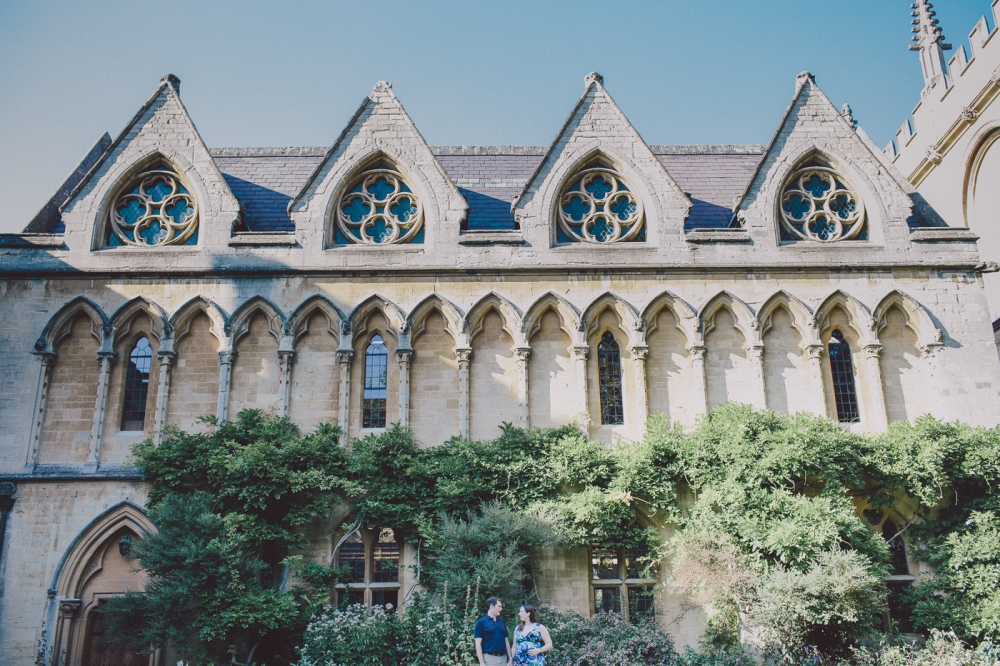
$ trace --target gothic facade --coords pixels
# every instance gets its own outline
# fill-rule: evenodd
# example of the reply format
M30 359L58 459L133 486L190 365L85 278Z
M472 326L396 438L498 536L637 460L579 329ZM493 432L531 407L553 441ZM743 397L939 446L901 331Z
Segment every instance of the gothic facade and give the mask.
M401 421L428 447L454 436L493 438L504 421L532 428L575 422L607 445L641 437L646 417L655 411L685 425L727 400L790 413L804 410L830 417L848 429L869 432L924 414L995 426L1000 374L975 238L961 219L943 221L885 155L803 72L772 140L765 146L652 146L645 144L594 73L550 147L433 147L426 144L387 83L378 82L331 148L207 149L181 102L178 79L168 75L116 140L105 136L22 234L0 235L0 494L12 502L1 554L0 640L8 664L32 664L39 646L74 666L104 649L96 609L103 598L143 584L123 558L129 539L155 529L143 515L144 485L126 462L130 446L170 425L196 430L204 413L224 418L250 406L290 417L304 428L337 420L351 439ZM630 577L626 554L587 549L545 551L539 590L548 602L586 614L625 598L624 613L652 610L685 644L695 644L704 624L681 601ZM314 544L316 561L349 563L356 578L353 601L396 604L411 585L415 545L397 541L389 524L351 533L349 512L332 517Z

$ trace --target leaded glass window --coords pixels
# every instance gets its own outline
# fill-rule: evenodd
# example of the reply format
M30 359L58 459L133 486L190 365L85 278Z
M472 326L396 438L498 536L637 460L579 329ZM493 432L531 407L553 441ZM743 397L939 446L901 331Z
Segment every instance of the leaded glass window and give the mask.
M108 232L106 242L109 247L128 245L146 247L174 245L196 245L198 238L198 207L195 198L174 170L165 166L143 172L132 178L116 198L108 213Z
M145 427L145 421L152 355L152 351L147 338L142 336L136 343L129 356L124 386L124 400L122 413L121 426L121 431L143 431Z
M557 241L564 242L611 243L644 240L644 217L641 201L630 189L621 173L612 167L599 161L583 169L570 178L558 201L557 210Z
M896 536L899 530L894 522L890 520L886 520L883 526L883 538L887 541L890 554L891 575L910 575L906 554L905 545L901 536Z
M655 618L655 608L653 588L649 586L630 586L628 589L628 610L629 620L633 623L638 623L645 619L651 619Z
M340 198L336 210L336 243L341 244L388 244L419 243L423 242L423 220L422 207L418 197L409 187L400 172L388 164L380 164L375 168L368 169L354 179Z
M866 239L865 210L861 198L834 169L819 161L813 161L808 165L797 170L786 181L779 207L782 237L786 240L807 240L825 242Z
M387 378L388 364L388 352L381 335L374 335L366 351L365 360L365 377L363 401L362 428L384 428L386 423Z
M385 529L380 533L378 541L374 544L373 553L373 570L372 583L380 583L399 582L399 548L392 529Z
M339 552L339 562L341 567L347 567L347 572L344 581L348 583L365 583L365 547L359 532L354 531L341 546Z
M594 598L594 612L625 612L631 622L637 622L646 617L652 617L654 612L654 601L653 592L658 576L658 563L649 561L650 551L644 548L621 548L595 544L590 548L591 562L591 585ZM624 610L621 606L627 601Z
M624 413L623 406L621 360L619 347L610 331L605 331L598 346L598 371L601 417L601 424L606 425L620 425L624 423Z
M616 549L598 546L593 546L591 550L592 564L592 578L596 580L601 579L617 579L620 577L619 564L619 553Z
M621 592L619 587L595 587L593 591L594 593L594 599L595 613L612 613L621 613Z
M828 345L830 363L838 420L842 423L855 423L860 421L859 409L850 347L840 330L835 330L831 335L831 339Z

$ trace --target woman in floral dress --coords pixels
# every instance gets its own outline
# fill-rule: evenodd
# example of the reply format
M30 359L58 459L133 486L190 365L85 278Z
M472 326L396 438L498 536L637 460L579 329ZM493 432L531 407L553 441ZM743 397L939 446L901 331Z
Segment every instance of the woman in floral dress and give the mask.
M536 614L533 605L526 604L519 609L520 624L515 628L514 637L514 650L513 665L518 666L545 666L545 660L544 653L553 648L548 630L536 621Z

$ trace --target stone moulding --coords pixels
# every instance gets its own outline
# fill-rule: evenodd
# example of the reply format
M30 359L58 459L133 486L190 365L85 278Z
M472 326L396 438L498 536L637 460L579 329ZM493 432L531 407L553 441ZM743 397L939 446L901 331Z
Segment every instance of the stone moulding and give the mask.
M748 231L741 229L691 229L686 232L685 237L685 241L691 243L751 243L752 239Z
M952 227L946 228L943 227L939 228L915 228L910 231L910 241L920 243L938 242L961 243L971 243L978 240L979 236L967 228Z
M298 242L294 232L251 232L236 232L229 242L229 246L238 247L277 246L298 246Z

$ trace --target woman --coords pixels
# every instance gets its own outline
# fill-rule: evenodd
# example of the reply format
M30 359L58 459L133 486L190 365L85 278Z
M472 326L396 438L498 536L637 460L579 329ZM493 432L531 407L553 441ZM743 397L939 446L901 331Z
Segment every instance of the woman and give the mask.
M545 660L544 653L552 649L553 645L548 630L542 625L537 623L534 606L530 604L524 604L519 611L520 624L515 628L514 637L514 650L513 665L518 666L545 666Z

